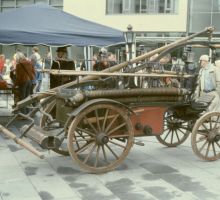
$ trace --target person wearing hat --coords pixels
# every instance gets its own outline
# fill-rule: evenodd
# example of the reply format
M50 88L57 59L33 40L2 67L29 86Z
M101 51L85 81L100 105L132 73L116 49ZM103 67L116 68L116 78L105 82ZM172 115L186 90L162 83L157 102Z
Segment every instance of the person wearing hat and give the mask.
M75 70L75 64L73 60L68 60L67 57L67 48L65 47L58 47L56 51L57 53L57 55L55 59L52 63L51 69L66 70ZM53 88L67 83L72 81L76 79L76 77L72 75L56 75L50 74L50 88Z
M208 108L207 111L217 111L219 110L220 100L218 93L216 91L216 72L215 68L209 61L209 56L207 55L202 55L199 60L201 69L200 69L197 82L197 86L195 92L195 99L197 99L201 96L205 96L205 95L214 97Z
M67 60L67 48L65 47L58 47L56 51L57 53L56 60Z

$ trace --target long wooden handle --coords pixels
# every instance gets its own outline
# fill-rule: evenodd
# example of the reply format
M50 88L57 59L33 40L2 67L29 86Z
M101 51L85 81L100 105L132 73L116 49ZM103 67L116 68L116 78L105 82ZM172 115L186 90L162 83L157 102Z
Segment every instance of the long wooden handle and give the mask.
M19 138L13 133L4 127L0 124L0 131L9 138L13 140L18 144L26 149L38 157L42 159L44 158L44 155L28 143L23 140Z

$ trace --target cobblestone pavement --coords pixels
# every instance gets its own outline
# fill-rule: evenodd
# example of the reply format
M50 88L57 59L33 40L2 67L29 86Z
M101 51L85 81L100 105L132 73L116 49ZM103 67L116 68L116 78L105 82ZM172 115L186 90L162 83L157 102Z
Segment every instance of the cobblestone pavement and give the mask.
M121 166L117 169L107 173L96 175L83 172L71 158L62 156L50 151L43 151L46 157L42 160L36 157L26 150L6 138L0 134L0 200L120 200L157 200L155 199L164 200L192 200L220 200L220 194L219 190L220 180L220 161L210 162L205 162L196 157L192 151L190 144L190 138L182 145L176 148L167 148L163 146L153 137L146 137L137 139L144 142L145 146L140 146L134 145L129 154ZM18 127L25 123L24 119L15 123L11 128L14 133L18 133ZM0 99L0 107L5 107L5 106ZM5 108L0 108L0 113L2 114Z
M206 162L202 161L193 154L190 145L190 138L182 145L176 148L167 148L158 143L155 138L151 137L139 138L144 142L145 146L143 147L135 145L131 150L127 158L119 168L113 171L104 174L96 175L83 172L78 168L77 164L72 161L70 157L61 156L51 151L44 151L46 158L41 160L11 141L0 135L0 200L63 200L116 200L120 199L125 200L131 200L160 199L164 200L177 199L185 199L209 200L220 199L219 189L220 177L219 173L220 161L210 162ZM17 133L18 129L13 125L10 130ZM24 121L14 124L19 127Z

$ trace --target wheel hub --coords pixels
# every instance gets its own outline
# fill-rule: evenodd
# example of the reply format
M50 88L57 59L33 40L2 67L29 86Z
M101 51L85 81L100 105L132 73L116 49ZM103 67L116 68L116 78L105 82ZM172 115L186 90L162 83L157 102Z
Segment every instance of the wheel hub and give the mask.
M168 124L169 129L173 130L177 130L181 125L181 123L176 121L169 121Z
M220 135L217 130L212 130L214 131L211 131L208 135L207 139L209 142L218 141L220 140Z
M99 133L96 138L96 140L97 144L102 145L106 144L110 141L109 140L108 136L104 133Z

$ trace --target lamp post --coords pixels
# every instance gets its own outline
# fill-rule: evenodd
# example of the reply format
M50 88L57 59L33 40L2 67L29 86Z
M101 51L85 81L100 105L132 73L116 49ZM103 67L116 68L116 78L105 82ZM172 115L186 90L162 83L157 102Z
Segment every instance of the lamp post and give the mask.
M127 60L131 60L132 59L132 55L133 51L132 52L132 47L135 42L135 34L132 30L133 28L130 24L127 26L127 30L124 34L125 39L126 43L126 49L127 55L126 53Z

